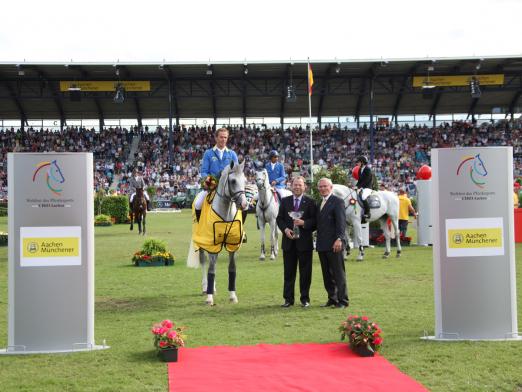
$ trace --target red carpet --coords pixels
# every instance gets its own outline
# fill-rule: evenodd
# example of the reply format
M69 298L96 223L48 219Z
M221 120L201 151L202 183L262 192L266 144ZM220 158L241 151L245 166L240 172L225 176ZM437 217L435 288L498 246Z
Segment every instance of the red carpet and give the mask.
M378 355L372 358L361 358L352 353L347 344L339 343L324 344L261 345L233 347L226 346L191 348L182 348L179 353L179 362L168 364L169 392L193 392L204 391L249 392L264 391L277 392L308 391L312 392L321 391L355 391L359 392L374 391L428 391L422 385L401 372L384 358Z

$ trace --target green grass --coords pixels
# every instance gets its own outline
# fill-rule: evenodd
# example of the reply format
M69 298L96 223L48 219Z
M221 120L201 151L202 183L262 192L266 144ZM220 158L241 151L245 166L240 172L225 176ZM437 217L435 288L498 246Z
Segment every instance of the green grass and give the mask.
M108 350L87 353L23 356L0 356L0 391L167 391L166 365L158 361L153 350L150 329L152 323L168 318L189 327L188 346L219 345L252 345L257 343L334 342L339 340L338 326L348 313L363 312L380 323L384 332L383 355L400 369L434 391L521 391L522 377L520 361L521 343L492 342L466 342L444 343L422 341L419 336L434 333L434 304L431 248L417 247L405 248L401 259L381 260L382 248L369 249L365 263L356 263L352 256L346 266L351 304L350 310L324 309L318 306L327 300L323 287L318 259L315 255L311 295L312 307L305 310L299 307L282 310L282 255L277 261L260 263L258 258L259 242L252 215L247 222L249 240L239 253L237 289L240 304L232 305L227 302L227 261L222 254L218 262L216 307L205 307L200 287L201 271L186 268L184 260L187 253L190 231L188 210L180 214L153 214L148 216L148 237L165 240L177 260L173 267L137 268L130 265L131 254L141 246L143 239L123 225L96 228L96 304L95 335L97 345L104 340L112 347ZM0 347L7 346L7 247L0 247ZM518 287L518 313L521 314L521 266L519 261L517 277ZM7 229L7 218L0 218L0 231ZM521 249L518 245L516 254L520 256Z

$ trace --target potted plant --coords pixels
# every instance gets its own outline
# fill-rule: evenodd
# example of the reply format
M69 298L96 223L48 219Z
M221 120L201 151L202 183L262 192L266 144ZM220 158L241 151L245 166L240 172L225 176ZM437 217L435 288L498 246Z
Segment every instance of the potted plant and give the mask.
M142 247L139 251L135 252L132 258L132 263L137 266L156 266L173 265L175 261L174 257L171 253L166 250L165 242L153 239L148 239L150 240L145 241Z
M159 323L154 324L151 330L154 336L154 345L158 351L158 355L164 362L177 362L178 358L178 349L185 346L186 335L184 333L186 327L177 326L170 320L166 319Z
M8 233L4 232L0 232L0 246L7 246L8 244Z
M95 217L94 224L96 226L111 226L113 223L110 216L104 214L100 214Z
M382 331L378 325L370 320L367 316L349 315L346 321L343 322L339 327L339 331L341 331L341 341L348 337L350 348L360 356L374 356L375 352L379 351L382 345L383 339L381 335Z

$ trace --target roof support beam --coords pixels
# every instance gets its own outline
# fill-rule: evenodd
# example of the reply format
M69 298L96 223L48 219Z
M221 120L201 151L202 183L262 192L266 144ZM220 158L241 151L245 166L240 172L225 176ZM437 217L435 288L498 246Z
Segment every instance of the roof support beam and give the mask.
M514 95L509 105L508 110L508 114L510 114L512 119L514 118L514 112L515 106L520 98L522 94L522 90L518 90Z
M2 81L2 83L8 91L11 98L18 110L20 117L21 125L21 129L24 130L25 126L28 125L26 112L18 95L14 88L8 82Z
M400 106L404 93L405 88L409 79L415 74L419 65L417 62L415 65L410 68L407 75L405 75L399 88L399 92L397 96L393 107L391 123L395 120L396 125L398 125L398 114Z
M436 95L430 110L429 115L429 119L436 116L436 113L438 105L440 101L441 97L443 93L440 90Z
M328 83L331 76L331 73L334 66L333 64L330 64L327 69L323 77L321 88L319 90L320 98L319 96L319 101L318 112L317 117L319 126L321 129L322 117L323 110L324 104L324 99L328 92Z
M474 117L474 115L475 109L477 104L480 99L481 98L472 98L466 119L467 119L471 116Z
M134 101L136 113L137 118L138 128L142 129L142 118L143 120L141 109L140 100L138 96L139 95L134 95L133 99ZM117 76L121 76L125 79L130 80L134 79L128 67L123 65L116 65L116 68L120 71L120 75Z
M49 77L40 67L35 66L31 67L38 73L43 82L45 82L50 89L53 95L53 99L57 107L60 118L60 128L62 131L65 125L66 127L66 118L65 113L63 107L62 98L60 92L54 83L49 82Z
M280 117L281 129L284 129L284 120L285 108L287 93L287 86L290 75L292 65L288 64L286 68L286 74L283 80L283 82L281 87L281 91L280 112Z

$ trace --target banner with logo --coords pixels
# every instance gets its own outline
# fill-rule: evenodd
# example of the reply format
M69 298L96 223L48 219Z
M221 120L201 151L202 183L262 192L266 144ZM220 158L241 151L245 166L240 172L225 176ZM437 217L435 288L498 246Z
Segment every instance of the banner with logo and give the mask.
M484 147L480 148L462 148L432 149L434 241L433 248L436 322L435 339L446 340L479 339L518 339L514 245L513 176L513 147Z
M8 207L9 257L8 272L9 276L8 299L8 348L3 353L30 353L87 350L95 349L94 340L94 259L93 196L93 159L91 153L9 153L8 158Z

